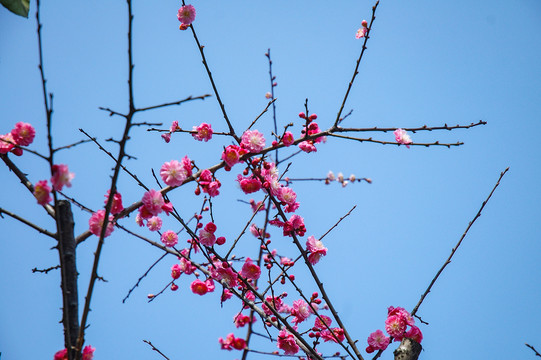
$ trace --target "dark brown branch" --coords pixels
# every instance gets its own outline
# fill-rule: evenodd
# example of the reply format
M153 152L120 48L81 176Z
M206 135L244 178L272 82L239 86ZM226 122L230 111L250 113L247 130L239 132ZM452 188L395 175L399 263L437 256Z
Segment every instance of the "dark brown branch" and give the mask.
M184 99L179 101L166 103L142 108L135 109L136 112L140 112L170 106L176 105L180 105L185 102L187 102L193 100L206 100L204 99L211 96L210 94L206 94L204 95L194 97L190 95L190 96Z
M32 269L32 273L42 273L46 274L51 271L53 270L60 269L60 265L55 265L57 266L50 267L46 269L40 269L34 268Z
M403 130L408 131L415 133L421 131L428 131L445 130L449 131L457 129L467 129L475 127L481 125L486 125L488 122L480 120L480 121L476 123L472 123L468 125L461 125L449 126L445 123L443 126L439 126L429 127L425 125L421 127L409 128L402 128ZM346 128L338 127L337 132L389 132L397 130L399 128L381 128L377 127L367 128Z
M73 228L74 226L73 216L71 209L70 202L65 200L60 200L58 203L58 217L57 221L61 223L61 229L62 233L59 237L58 247L62 250L58 252L61 257L60 262L62 268L62 292L65 294L63 308L63 319L65 336L70 338L65 344L76 344L79 330L78 309L78 297L77 282L78 274L76 266L76 245ZM73 357L78 352L75 348L69 349Z
M65 149L69 149L81 144L86 143L92 141L90 140L81 140L77 142L72 144L63 146L55 149L52 151L55 152L60 151Z
M372 8L372 17L366 33L364 39L364 43L363 43L361 52L357 60L356 65L351 81L350 81L345 95L339 110L335 121L333 127L337 127L340 121L340 118L351 89L354 81L358 73L359 66L365 51L367 49L366 45L368 41L372 26L375 19L375 13L377 8L379 4L379 0L378 0Z
M396 142L392 142L377 140L370 138L358 138L347 136L331 133L329 136L347 139L349 140L353 140L361 142L367 142L376 143L384 145L389 145L406 146ZM451 143L441 143L438 141L431 143L411 143L407 146L422 146L426 147L433 146L444 146L448 148L452 146L460 146L464 144L463 142Z
M541 357L541 354L532 346L527 343L525 343L525 345L534 351L536 356L537 356Z
M265 108L252 122L248 128L249 129L259 120L261 116L267 112L270 105L275 103L276 99L274 99L270 101L269 102Z
M128 292L128 293L122 301L122 303L126 303L125 302L129 297L134 290L138 287L140 283L148 274L152 269L155 266L168 254L166 253L165 253L152 264L144 274L140 277L136 283Z
M158 349L149 341L147 340L143 340L143 342L144 342L151 346L153 350L157 352L164 358L168 360L170 359L165 355Z
M96 139L92 137L82 129L78 129L85 135L99 147L99 149L106 153L110 158L114 160L117 165L118 165L129 175L137 182L139 186L143 187L146 191L149 191L149 188L144 185L135 174L131 173L125 166L120 163L114 155L103 147Z
M203 64L204 66L210 81L215 95L220 107L225 120L228 126L231 137L232 135L240 144L240 140L238 138L230 120L229 119L223 103L220 97L216 86L210 70L203 50L204 46L201 45L196 34L195 29L193 24L191 24L190 27L194 38L197 44L198 49L201 55Z
M24 173L10 160L7 154L0 154L0 157L11 171L16 175L24 186L33 194L34 190L34 186L28 179ZM55 210L51 205L47 204L43 206L43 207L51 217L55 218Z
M54 234L48 231L19 216L15 214L0 207L0 216L1 218L3 213L17 220L34 229L40 233L44 234L54 239L56 239L56 234Z
M477 213L473 219L469 223L465 231L458 242L452 250L449 256L430 283L428 287L421 297L419 301L410 314L414 317L420 306L443 271L447 265L451 263L451 259L461 244L463 240L466 236L468 232L471 227L480 216L482 211L496 189L499 185L501 180L510 168L508 167L501 173L497 182L488 196L485 200Z
M341 217L330 229L319 238L319 240L321 240L335 228L339 225L340 222L350 215L357 205L354 205L348 212L348 213Z
M99 109L104 111L109 112L109 116L117 115L118 116L126 118L127 116L127 115L117 112L109 108L101 107L99 107Z
M103 223L97 246L95 253L90 280L85 298L84 308L82 314L81 323L77 339L77 349L81 349L84 343L84 338L87 319L90 309L90 305L94 287L96 281L98 276L98 268L100 257L104 242L105 234L109 220L109 216L113 201L114 195L116 192L116 186L120 172L122 160L125 158L125 148L126 144L129 139L129 131L131 127L132 119L136 108L134 103L133 88L133 69L134 67L132 57L133 52L132 47L132 37L133 17L131 0L127 0L128 10L128 72L129 112L127 116L123 134L119 146L119 151L110 186L108 199L105 207L105 211ZM80 353L78 353L77 359L80 360Z

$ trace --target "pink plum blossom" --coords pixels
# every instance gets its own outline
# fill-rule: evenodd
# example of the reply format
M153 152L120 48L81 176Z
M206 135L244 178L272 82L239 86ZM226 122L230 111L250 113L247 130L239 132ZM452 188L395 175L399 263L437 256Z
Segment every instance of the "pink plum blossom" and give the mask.
M177 17L180 22L186 25L190 25L195 19L196 15L196 11L193 5L186 5L181 7L178 11Z
M179 124L178 126L178 122L177 120L173 120L169 130L170 133L174 133L175 131L180 129Z
M117 193L114 194L113 199L112 205L110 210L111 214L115 215L121 212L124 208L122 203L122 199L121 194L117 192ZM106 196L105 194L105 199L104 204L107 204L108 198L109 198L110 190L108 190Z
M314 236L309 236L306 243L307 249L307 251L310 253L308 257L309 262L313 265L317 264L322 256L325 256L327 252L327 248L324 247L322 242L321 241L316 239Z
M228 334L225 340L221 337L219 338L219 342L221 345L221 349L230 351L233 349L240 350L244 350L247 346L247 345L244 339L240 338L236 338L233 333L229 333L231 334Z
M241 313L238 314L234 316L234 321L235 325L237 328L242 327L251 322L251 321L250 317Z
M381 330L376 330L375 332L371 333L367 340L369 347L372 351L368 351L368 347L366 351L370 353L376 350L385 350L388 346L390 342L390 338L386 336L385 335Z
M35 129L31 124L20 122L19 121L11 132L12 137L16 144L22 146L26 146L30 145L33 141L35 136Z
M223 280L229 287L233 287L237 285L237 274L232 270L231 266L227 263L223 263L217 260L218 261L213 262L214 266L210 265L209 268L211 275L215 280L219 281Z
M164 245L168 247L172 247L176 245L178 242L178 236L174 231L170 230L164 232L161 237L161 240Z
M283 224L283 232L284 236L290 236L294 233L299 236L304 236L306 229L304 223L304 219L301 217L297 215L292 215L288 221L284 223Z
M300 299L293 302L291 313L294 317L293 321L296 325L302 322L308 318L313 312L310 306L304 300Z
M216 240L216 235L215 237L214 232L211 232L206 229L201 229L199 233L199 242L203 245L210 247L211 247L215 244Z
M52 199L50 195L51 189L48 185L47 181L45 180L39 180L34 187L34 191L33 193L35 197L37 200L38 204L42 205L46 205L48 203L52 201Z
M295 203L297 195L296 194L291 188L287 187L283 186L285 187L280 188L276 195L279 200L287 204L291 204Z
M401 341L404 336L406 329L407 324L403 317L399 315L391 315L386 319L385 324L385 328L388 334L398 341Z
M62 349L55 353L54 358L54 360L68 360L68 358L67 349Z
M156 216L153 216L147 220L147 226L150 231L159 231L161 228L163 223L160 217Z
M181 257L179 261L179 265L182 272L188 275L192 274L196 269L196 267L192 264L190 260L184 257ZM181 252L182 255L187 256L188 256L188 249L183 249Z
M388 309L388 316L396 315L400 316L407 325L413 326L415 323L415 321L411 315L408 311L401 307L397 307L389 306Z
M196 280L192 282L190 287L193 293L196 294L201 295L201 296L206 294L208 292L208 288L206 283L198 279L196 279Z
M362 27L358 29L356 33L355 38L358 39L365 37L366 34L368 30L366 27Z
M283 144L287 147L293 144L294 142L294 137L292 133L288 131L287 133L286 131L282 137L282 140Z
M285 351L285 355L292 355L296 354L299 350L299 347L296 342L294 336L284 329L282 329L279 333L277 341L277 347Z
M330 332L328 329L326 329L320 332L321 338L326 342L331 341L336 343L341 342L345 339L344 330L340 328L336 327L337 328L332 328Z
M332 319L329 317L325 315L321 315L318 317L316 317L314 324L314 328L319 329L317 330L322 330L327 328L327 326L330 326L332 322ZM320 319L320 318L324 320L322 322ZM326 327L325 325L326 323Z
M301 150L307 153L313 152L317 152L317 148L313 145L313 141L309 140L311 141L302 141L298 146Z
M266 296L265 300L269 305L277 311L279 312L279 309L281 309L283 305L282 299L279 297ZM263 303L261 306L266 315L269 316L273 314L272 310L265 304L267 303Z
M165 204L165 201L161 192L151 189L143 195L142 202L146 210L149 213L153 215L157 215L163 211L162 208Z
M182 159L182 163L176 160L172 160L163 164L160 171L160 175L162 179L167 185L172 186L180 186L188 177L192 175L192 169L191 160L186 156Z
M214 281L210 278L206 280L205 279L205 283L207 287L207 291L209 292L213 292L215 289Z
M229 168L233 167L233 166L238 163L242 161L240 159L245 153L246 155L247 151L239 146L237 145L230 145L225 148L223 153L221 159L225 161L225 162Z
M240 274L241 275L247 279L257 280L260 276L261 275L261 271L260 267L256 264L254 264L251 258L247 257L245 262L242 267Z
M93 234L99 237L101 233L104 221L105 215L105 210L100 210L92 214L89 220L89 231ZM113 216L109 214L109 219L104 236L107 237L113 232L114 228L113 220Z
M239 174L237 180L242 190L245 194L256 192L260 190L262 185L260 181L260 180L255 177L244 177Z
M405 145L406 145L407 148L411 147L408 145L413 143L410 137L405 130L404 130L400 128L394 131L395 139L397 143Z
M265 140L262 134L257 130L246 130L242 136L241 147L245 149L251 153L256 153L262 150L265 146Z
M166 134L162 134L161 136L167 144L168 143L169 143L171 139L171 133L164 133Z
M192 133L192 135L196 140L200 141L204 141L206 142L212 138L213 132L211 125L206 123L202 123L202 124L196 127L195 125L192 130L197 132L196 133Z
M174 279L178 279L182 273L182 270L179 264L174 264L171 268L171 277Z
M51 182L53 186L53 189L57 191L61 191L64 185L71 188L71 181L75 175L69 172L67 165L63 164L58 165L54 164L52 168L52 173Z
M423 336L420 329L417 327L418 326L412 325L410 329L405 333L404 337L413 339L415 341L419 343L421 343Z
M0 154L6 154L11 151L14 148L15 142L11 133L9 133L4 135L0 135Z
M94 354L95 348L89 345L88 345L84 347L82 354L82 360L92 360L94 356Z

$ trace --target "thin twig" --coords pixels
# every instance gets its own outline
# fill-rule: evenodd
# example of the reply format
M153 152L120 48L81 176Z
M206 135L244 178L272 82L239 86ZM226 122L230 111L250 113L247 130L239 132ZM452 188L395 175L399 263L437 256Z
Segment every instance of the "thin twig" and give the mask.
M525 345L534 351L536 356L537 356L541 357L541 354L532 346L527 343L525 343Z
M330 229L319 238L319 240L321 240L329 233L335 228L337 227L340 222L350 215L357 205L354 205L348 212L348 213L341 217Z
M125 302L129 297L136 287L138 287L141 281L147 276L154 266L156 266L167 254L168 253L164 253L161 257L156 260L148 269L138 280L134 286L128 291L128 293L122 301L122 303L126 303Z
M194 97L190 95L190 96L184 99L178 101L166 103L161 104L142 108L135 109L136 112L142 112L144 111L156 109L164 107L176 105L180 105L185 102L187 102L193 100L206 100L204 99L211 96L210 94L207 94L203 95Z
M171 360L158 349L149 341L147 340L143 340L143 342L144 342L151 346L153 350L157 352L164 358L168 360Z
M510 168L508 167L501 173L497 182L488 196L485 200L477 213L473 219L469 223L466 229L458 242L452 250L449 256L430 283L428 287L421 297L419 301L412 311L411 310L411 315L414 317L420 306L443 271L447 265L451 263L451 259L466 236L468 232L471 227L480 216L482 211L496 189L499 185L501 180Z
M0 207L0 218L2 214L5 214L17 220L34 229L40 233L44 234L54 239L56 239L56 235L48 231L19 216L15 214Z
M369 37L375 17L376 10L379 4L379 0L378 0L372 8L372 17L365 36L364 41L361 52L357 60L355 69L351 80L349 83L346 93L344 97L341 105L336 117L333 127L337 127L340 121L340 117L344 108L345 104L347 100L354 81L358 73L359 66L365 51L367 49L366 45L368 41Z

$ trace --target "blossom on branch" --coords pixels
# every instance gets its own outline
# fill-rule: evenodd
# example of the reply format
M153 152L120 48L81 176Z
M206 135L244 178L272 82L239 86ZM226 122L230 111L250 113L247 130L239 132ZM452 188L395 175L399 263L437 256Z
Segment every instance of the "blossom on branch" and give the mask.
M93 234L99 237L101 233L105 217L105 210L99 210L93 214L89 220L89 231ZM109 215L109 219L105 233L104 237L107 237L114 231L113 216Z
M202 123L202 124L196 127L195 125L192 130L197 132L196 133L192 133L192 135L196 140L200 141L204 141L206 142L212 138L213 132L211 125L206 123Z
M192 175L192 167L191 160L186 156L182 159L182 163L176 160L172 160L163 164L160 171L160 175L162 179L167 185L172 186L180 186L186 179Z
M307 251L310 253L308 257L308 261L313 265L317 264L322 256L325 256L327 252L327 249L320 240L318 240L313 236L309 236L306 243L307 249Z
M257 280L260 276L261 275L261 271L260 267L256 264L254 264L251 258L247 257L245 262L242 267L240 274L241 275L247 279Z
M53 189L57 191L61 191L64 185L71 188L71 180L75 177L74 173L70 173L67 165L63 164L57 165L56 164L52 166L52 173L51 182L53 186Z
M376 350L385 350L388 346L390 342L390 338L386 336L385 335L381 330L376 330L376 331L370 334L367 341L369 345L366 349L366 353L371 353L375 351Z
M52 201L52 199L50 195L51 189L48 185L47 181L45 180L39 180L34 187L34 191L33 194L37 200L38 204L42 205L46 205L48 203Z
M122 199L121 194L117 192L117 193L114 194L113 199L112 205L110 210L111 214L115 215L121 212L124 208L122 204ZM110 190L108 190L106 196L105 194L105 199L104 204L107 204L109 198Z
M30 124L21 122L17 122L13 130L11 130L11 134L15 143L21 146L26 146L30 145L33 141L35 136L35 131L34 127Z
M178 11L177 16L178 20L184 25L191 25L191 24L195 19L196 15L196 11L193 5L186 5L181 7Z
M279 333L277 343L278 348L284 350L285 355L292 355L296 354L299 350L299 346L297 344L293 335L283 328Z
M265 145L265 140L262 134L257 130L246 130L242 136L241 143L241 147L245 149L251 153L256 153L264 149Z
M405 130L404 130L400 128L394 131L395 139L397 143L405 145L408 149L410 147L409 144L413 143L410 137Z
M168 247L172 247L176 245L178 242L178 236L174 231L170 230L164 232L161 237L161 240L164 245Z

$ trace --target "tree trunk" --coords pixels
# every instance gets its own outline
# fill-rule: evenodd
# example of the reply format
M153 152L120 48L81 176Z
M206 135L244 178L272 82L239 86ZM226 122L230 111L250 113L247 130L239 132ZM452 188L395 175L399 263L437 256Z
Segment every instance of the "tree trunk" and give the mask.
M415 341L409 338L404 338L398 348L394 352L395 360L417 360L419 356L422 349L421 345Z
M78 307L78 295L77 282L78 274L76 266L76 244L74 234L74 222L70 202L61 199L58 203L59 214L57 214L57 220L59 223L61 231L58 244L59 249L62 279L61 284L63 295L63 320L65 339L65 346L68 348L69 358L74 360L76 352L74 347L77 343L77 339L79 330Z

